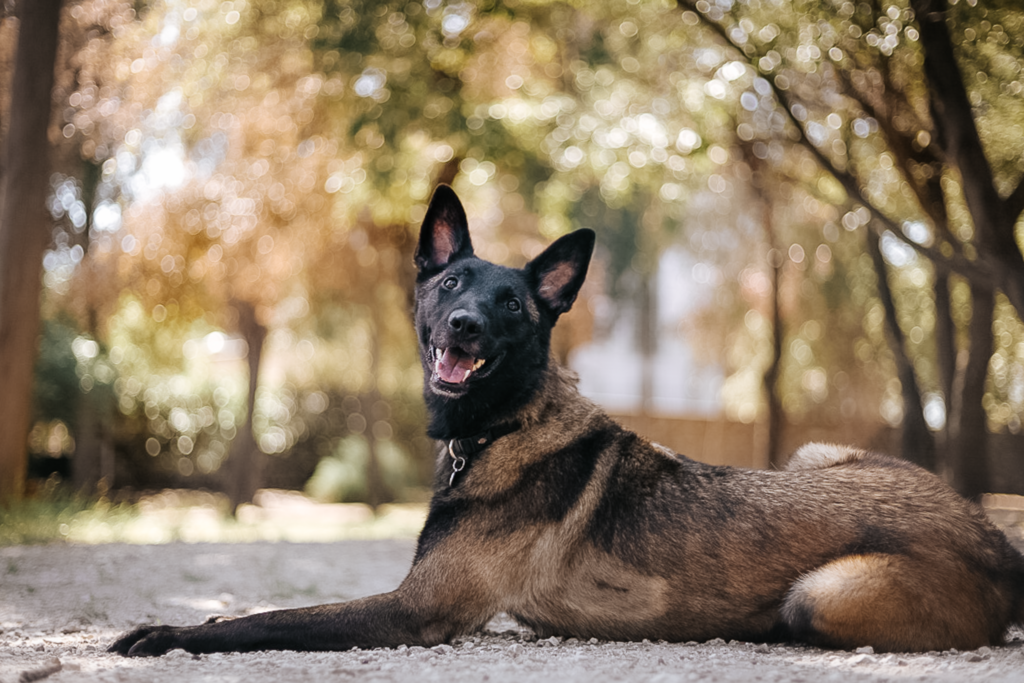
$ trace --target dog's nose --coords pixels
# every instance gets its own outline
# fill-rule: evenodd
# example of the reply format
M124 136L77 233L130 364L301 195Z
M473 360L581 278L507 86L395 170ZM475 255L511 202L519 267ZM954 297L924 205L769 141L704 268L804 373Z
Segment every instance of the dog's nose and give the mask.
M464 337L468 338L477 336L483 333L485 329L485 322L482 316L476 313L468 311L464 309L457 309L451 313L448 319L448 326L455 332L459 333Z

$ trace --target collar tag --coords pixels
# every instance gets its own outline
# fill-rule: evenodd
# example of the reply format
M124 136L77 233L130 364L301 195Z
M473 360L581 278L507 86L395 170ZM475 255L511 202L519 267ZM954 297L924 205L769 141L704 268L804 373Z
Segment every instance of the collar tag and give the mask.
M453 486L456 475L464 469L468 458L481 452L498 439L520 429L520 423L516 421L511 423L504 424L470 437L461 439L453 438L447 443L447 449L452 461L452 471L449 481L449 486Z
M449 482L449 486L453 485L456 475L464 469L467 460L463 457L455 454L454 449L455 441L453 438L448 444L448 452L453 461L452 464L452 471Z

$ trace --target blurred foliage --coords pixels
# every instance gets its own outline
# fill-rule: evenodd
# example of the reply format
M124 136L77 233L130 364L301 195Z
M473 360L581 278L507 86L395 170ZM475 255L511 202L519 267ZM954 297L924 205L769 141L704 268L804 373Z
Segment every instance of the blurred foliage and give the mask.
M861 243L851 237L884 215L887 224L881 242L907 352L925 400L925 417L934 430L943 428L951 398L942 388L936 353L936 311L931 290L934 280L952 271L991 270L998 266L978 258L989 246L979 240L964 200L964 187L952 160L936 144L918 31L909 3L793 2L780 10L778 3L684 1L684 21L711 27L740 63L741 78L719 79L714 92L725 93L724 80L730 80L739 104L732 112L736 142L749 149L757 181L772 185L773 211L789 248L783 259L787 279L806 270L804 295L784 308L790 328L782 379L786 411L806 414L808 409L836 414L831 396L840 396L839 413L848 419L857 406L880 405L881 416L894 426L904 418L899 383L892 368L892 352L883 346L884 316L874 283L877 279ZM951 3L948 24L998 190L1006 198L1024 173L1021 124L1024 10L1015 2ZM1019 430L1022 403L990 382L986 400L989 428ZM965 348L970 299L966 283L954 277L952 310L961 349ZM1001 367L1023 368L1018 337L1002 333L996 357ZM1001 298L995 328L1017 329L1020 316ZM866 395L848 391L851 378L875 385ZM750 373L739 393L750 396L757 374ZM727 325L719 309L708 325ZM739 344L744 356L750 344Z
M12 505L0 507L0 546L49 543L95 544L116 542L146 544L176 542L192 543L274 541L305 542L329 542L346 539L389 538L414 538L422 527L427 507L421 503L386 505L374 512L367 506L358 504L338 505L316 504L294 493L283 491L266 491L261 494L257 505L245 506L237 517L230 516L227 496L200 490L165 490L133 499L111 498L102 493L97 497L86 497L72 492L55 478L51 478L32 496ZM13 563L7 570L16 571Z
M114 485L218 485L218 472L245 420L248 382L258 384L251 426L258 448L276 464L290 457L316 495L334 500L366 499L358 481L369 457L378 458L391 494L430 479L431 446L422 435L421 374L409 318L415 233L435 183L451 182L467 205L479 256L519 265L559 234L583 225L599 230L600 254L588 296L566 320L561 356L639 295L668 246L684 246L696 259L691 272L679 274L680 287L711 293L701 313L676 325L707 359L724 365L726 416L748 422L765 415L761 386L771 347L771 265L782 268L778 299L787 326L779 381L783 406L792 419L900 422L903 407L864 233L870 216L808 152L765 75L785 73L797 102L792 113L837 168L857 173L870 200L898 219L901 232L882 239L902 328L937 429L949 400L939 389L933 340L932 265L908 244L941 238L910 185L935 178L935 167L916 160L905 178L891 148L894 130L919 154L930 144L913 18L906 3L699 1L692 12L665 0L623 0L586 4L549 1L187 0L77 0L68 3L57 92L60 169L53 179L54 242L45 263L47 325L38 374L36 442L61 453L73 451L78 403L112 392L103 436L117 453ZM950 15L977 120L1001 187L1010 188L1024 170L1023 13L1012 0L955 3ZM1024 330L1012 307L1000 298L986 407L991 428L1018 430L1024 408ZM239 301L252 305L266 335L259 378L247 376L244 362L253 341L238 328ZM956 248L970 257L971 227L951 173L941 174ZM956 281L952 309L962 345L970 310L966 283ZM733 47L705 28L697 12L726 25ZM877 79L898 86L899 100L876 94ZM765 236L765 211L778 228L773 242ZM873 112L842 91L859 91Z
M0 546L9 545L45 543L64 540L68 537L72 524L82 524L97 523L109 526L126 523L136 515L130 506L121 504L114 505L106 498L97 499L76 494L61 484L58 477L51 477L44 482L41 488L31 497L10 505L0 507Z

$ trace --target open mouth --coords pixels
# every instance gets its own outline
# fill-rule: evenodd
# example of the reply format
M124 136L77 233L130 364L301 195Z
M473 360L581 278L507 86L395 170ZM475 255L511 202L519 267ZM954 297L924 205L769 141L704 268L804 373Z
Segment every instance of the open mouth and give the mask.
M434 363L434 374L436 379L449 384L463 384L475 373L485 367L488 361L484 359L475 357L458 347L439 348L434 347L432 351Z

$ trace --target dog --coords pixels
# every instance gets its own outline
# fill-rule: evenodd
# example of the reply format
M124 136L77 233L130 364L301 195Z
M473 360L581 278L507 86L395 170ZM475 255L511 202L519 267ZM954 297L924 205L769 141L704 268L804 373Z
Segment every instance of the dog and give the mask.
M178 647L193 653L274 649L313 650L436 645L483 627L494 614L504 611L539 634L610 640L695 640L798 641L831 648L873 647L875 651L965 650L1001 643L1008 628L1024 618L1024 560L977 505L960 497L933 474L904 461L844 446L809 444L796 451L784 471L760 471L703 464L674 453L621 427L577 391L574 376L549 358L550 335L558 317L571 308L586 275L595 242L595 232L583 229L560 238L520 270L493 264L474 256L465 211L450 187L438 187L422 224L417 250L414 321L423 369L429 435L441 443L433 496L409 574L395 591L338 604L283 610L183 627L145 626L118 638L109 651L131 656L160 655Z

